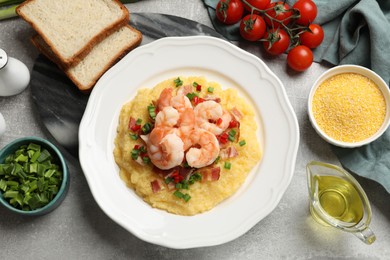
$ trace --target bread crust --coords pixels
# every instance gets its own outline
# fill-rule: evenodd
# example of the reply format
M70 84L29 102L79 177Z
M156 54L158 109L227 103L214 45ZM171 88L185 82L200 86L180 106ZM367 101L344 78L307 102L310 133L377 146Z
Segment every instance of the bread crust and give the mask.
M100 77L110 68L122 58L129 52L140 44L142 40L142 33L128 24L124 25L134 32L137 36L135 41L130 44L126 46L121 50L118 50L114 56L107 62L104 68L102 68L100 72L94 76L94 79L87 85L83 85L77 78L72 75L69 71L72 67L62 63L62 62L52 51L48 45L43 45L39 39L40 35L34 35L31 39L31 41L36 48L44 55L58 66L62 70L63 70L68 77L76 86L80 91L86 94L90 93L90 92ZM43 43L46 44L46 42Z
M61 63L67 67L75 66L78 63L92 50L93 46L101 41L121 27L129 23L130 19L130 14L127 8L118 0L111 0L119 6L122 11L122 15L120 19L113 23L107 26L99 33L91 38L79 51L68 58L62 57L59 52L50 40L32 20L28 16L24 15L22 11L23 7L37 0L26 0L16 8L16 13L24 20L29 23L32 27L42 38L51 49L56 56L61 62Z

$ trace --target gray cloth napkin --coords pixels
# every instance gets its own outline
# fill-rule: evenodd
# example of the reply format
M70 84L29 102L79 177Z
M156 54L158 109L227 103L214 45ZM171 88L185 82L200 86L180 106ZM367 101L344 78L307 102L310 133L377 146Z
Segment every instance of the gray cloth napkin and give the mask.
M388 85L390 81L390 0L314 0L318 9L318 14L314 23L321 24L325 33L324 41L314 52L315 62L328 62L333 65L346 64L357 64L371 69L381 76ZM343 166L349 170L361 176L372 179L382 184L390 194L390 128L380 139L368 145L359 148L351 149L333 147L333 150ZM242 40L239 34L238 25L226 26L218 22L215 17L215 6L219 0L203 0L208 9L211 20L216 30L230 40ZM297 1L288 0L290 6Z

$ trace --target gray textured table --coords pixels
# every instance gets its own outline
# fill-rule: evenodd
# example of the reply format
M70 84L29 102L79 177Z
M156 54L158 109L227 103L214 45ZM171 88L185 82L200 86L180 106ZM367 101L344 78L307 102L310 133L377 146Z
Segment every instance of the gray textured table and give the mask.
M311 84L327 67L319 64L313 64L309 70L303 73L294 73L286 68L284 56L271 58L264 54L258 46L239 46L263 59L274 73L278 75L283 83L299 121L301 138L294 176L289 187L275 210L243 236L231 242L218 246L185 250L173 250L143 242L122 228L105 215L94 201L78 162L64 150L71 172L71 184L69 192L62 205L49 215L37 218L25 218L14 215L0 207L0 259L18 259L22 256L44 259L167 259L268 259L285 258L300 259L319 258L388 259L390 255L390 195L378 184L369 180L358 178L372 203L373 217L371 227L377 236L377 241L369 247L351 235L318 225L309 215L305 167L306 163L312 160L317 160L338 164L337 158L333 154L329 145L316 134L310 125L307 115L306 102ZM0 147L19 137L34 135L51 139L37 114L31 98L31 91L28 87L23 93L10 97L0 97L0 111L3 115L7 124L6 134L0 138ZM33 35L32 29L19 18L0 22L0 47L6 50L8 55L23 61L31 70L38 53L26 39ZM172 0L147 0L127 5L131 12L150 12L170 14L187 18L211 26L210 20L202 1Z

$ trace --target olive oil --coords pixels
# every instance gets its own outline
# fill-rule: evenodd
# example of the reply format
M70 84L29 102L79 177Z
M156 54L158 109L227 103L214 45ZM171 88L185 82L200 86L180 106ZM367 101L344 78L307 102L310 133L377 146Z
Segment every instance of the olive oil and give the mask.
M359 193L353 184L342 178L334 176L318 176L314 176L318 186L318 196L319 202L321 206L328 215L341 221L353 224L357 224L363 218L364 212L364 205Z
M310 201L310 211L312 216L317 222L326 226L330 226L350 233L354 235L366 244L372 244L376 239L375 235L369 226L371 219L371 209L369 201L363 189L354 177L342 168L335 165L313 161L308 163L306 168L307 172Z

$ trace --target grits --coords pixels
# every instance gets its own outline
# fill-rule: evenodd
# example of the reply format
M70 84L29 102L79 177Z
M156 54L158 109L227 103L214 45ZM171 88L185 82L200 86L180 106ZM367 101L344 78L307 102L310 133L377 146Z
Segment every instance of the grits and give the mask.
M243 116L240 120L240 129L239 140L246 140L246 144L241 146L238 142L231 142L238 152L238 156L233 158L221 159L216 164L221 168L219 180L213 181L197 181L183 192L190 194L191 198L188 202L173 195L173 191L165 187L154 193L151 187L151 182L159 178L150 165L142 165L133 160L131 156L132 150L136 144L142 143L141 139L133 140L130 135L128 124L130 117L139 118L144 122L149 121L149 115L146 108L153 100L157 100L163 89L168 88L172 88L176 91L174 79L169 79L160 83L152 89L140 89L134 99L123 106L121 110L115 143L114 156L116 162L120 169L120 175L124 182L149 204L153 207L165 210L172 213L180 215L194 215L211 209L224 200L234 194L243 183L251 170L261 160L262 154L256 134L257 130L257 125L255 121L255 112L253 107L247 101L240 97L235 89L230 89L222 90L221 86L215 82L208 82L204 77L180 77L184 85L192 85L194 81L203 87L199 95L204 96L208 94L208 87L213 87L214 90L212 94L220 98L222 107L229 111L234 107L238 109ZM227 170L224 166L226 161L231 162L231 168Z

